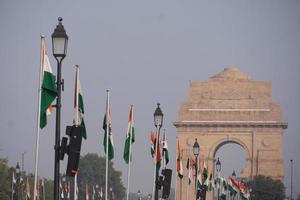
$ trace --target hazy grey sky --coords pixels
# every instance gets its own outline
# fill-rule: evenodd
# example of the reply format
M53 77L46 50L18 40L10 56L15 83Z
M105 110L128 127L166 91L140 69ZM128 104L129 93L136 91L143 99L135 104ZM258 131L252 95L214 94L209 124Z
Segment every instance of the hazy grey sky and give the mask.
M299 153L300 131L300 94L300 1L295 0L285 1L272 0L268 1L238 1L158 0L149 1L141 0L106 1L100 0L78 1L36 1L32 0L22 1L1 0L0 5L0 58L1 62L0 87L1 91L0 118L0 157L8 157L10 165L15 166L17 161L21 162L21 155L25 150L25 169L32 173L34 169L34 159L39 63L40 33L46 35L48 50L51 51L51 35L57 23L58 16L62 16L64 25L69 37L68 53L63 63L62 73L65 80L65 89L63 93L62 124L61 131L64 136L65 126L72 123L73 89L76 63L81 66L81 81L86 110L85 119L89 140L83 141L82 154L91 152L103 155L103 132L101 127L105 108L105 88L111 88L112 123L116 153L114 161L115 167L123 172L123 181L126 186L127 165L123 162L122 155L130 103L135 105L135 124L137 136L133 157L131 191L135 192L139 189L144 193L152 191L152 178L153 168L150 154L149 133L153 129L153 113L158 101L165 115L164 126L168 130L169 146L174 167L176 130L172 123L176 121L180 102L188 100L189 80L204 80L230 66L238 67L254 79L273 82L273 98L282 105L284 120L288 122L289 126L284 135L284 157L287 191L289 195L290 183L290 158L294 159L294 186L300 186L300 158ZM40 175L53 178L54 140L55 115L51 115L48 126L41 133L40 163L39 168ZM242 162L244 150L240 149L241 160L228 158L231 162ZM56 62L50 53L52 68L56 74ZM233 148L224 146L227 152L234 152ZM65 172L65 160L60 170ZM295 187L295 193L300 193L300 187Z

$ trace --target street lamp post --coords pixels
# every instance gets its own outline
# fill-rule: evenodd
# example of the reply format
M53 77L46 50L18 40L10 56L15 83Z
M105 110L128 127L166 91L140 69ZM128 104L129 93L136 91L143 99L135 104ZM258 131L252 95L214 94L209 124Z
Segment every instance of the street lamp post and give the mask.
M290 199L293 200L293 159L290 160L291 164L291 188Z
M218 178L217 176L218 180L218 185L219 183L218 192L218 200L221 200L219 199L220 187L220 182L219 184L220 180L220 174L219 174L221 170L221 163L219 159L219 157L216 163L216 170L218 173Z
M155 147L154 164L155 162L154 171L154 180L153 187L152 200L158 200L158 188L157 184L159 173L159 168L157 164L157 157L156 159L158 149L159 135L160 128L162 127L163 123L163 114L161 109L160 108L160 103L157 103L157 107L154 113L154 124L156 128L156 142Z
M20 192L21 178L21 174L19 162L17 162L16 169L17 183L16 192L15 199L18 200L19 200ZM21 198L22 200L22 195Z
M62 19L60 16L58 19L59 22L54 31L52 35L52 46L53 54L57 62L57 92L56 113L56 123L55 140L55 144L54 148L55 152L54 177L54 200L59 200L59 174L60 162L59 158L60 148L60 133L61 111L61 99L62 83L63 85L61 78L61 64L63 59L65 58L67 49L68 37L65 30L63 25L62 24Z
M195 195L197 200L197 184L198 168L198 156L200 151L200 147L197 141L197 138L195 138L195 141L193 147L193 153L195 157L195 170L196 172L195 177L196 175L195 180L196 180L195 183Z

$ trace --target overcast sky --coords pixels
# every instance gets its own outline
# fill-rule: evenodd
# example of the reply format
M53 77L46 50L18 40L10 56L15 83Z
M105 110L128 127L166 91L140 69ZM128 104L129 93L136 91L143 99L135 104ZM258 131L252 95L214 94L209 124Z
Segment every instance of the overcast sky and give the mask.
M104 155L102 143L103 139L102 122L105 109L106 88L111 88L112 123L116 153L114 161L115 168L123 172L123 182L126 187L127 166L123 160L122 154L130 104L135 105L135 123L137 138L133 151L131 191L135 192L140 189L144 193L151 192L153 168L150 154L149 132L154 129L153 116L157 101L161 103L161 107L164 113L164 126L167 130L172 161L174 167L176 130L172 123L176 121L180 102L187 101L188 97L189 80L205 80L227 67L236 66L256 80L263 81L271 81L273 85L273 99L281 104L284 118L290 125L284 134L284 146L285 182L288 195L290 190L290 159L294 159L294 186L300 186L300 158L299 154L300 134L300 94L300 0L283 1L271 0L241 1L229 0L225 1L173 0L123 0L107 1L99 0L81 1L77 0L67 1L36 1L32 0L22 1L0 0L0 59L1 63L0 84L1 97L0 112L0 157L7 157L11 166L21 161L22 152L26 152L25 157L25 171L34 172L34 157L39 67L40 34L46 35L48 49L51 50L51 35L57 23L57 18L61 15L69 38L68 53L62 65L62 74L65 81L65 90L62 97L62 136L66 126L72 123L73 89L76 63L81 66L81 81L86 112L85 117L88 139L83 141L82 155L90 152ZM52 115L46 128L41 131L39 175L53 178L55 115ZM238 172L245 158L243 150L233 144L220 149L225 152L222 159L234 166L222 166L231 170L235 165ZM56 62L50 53L51 68L56 72ZM237 151L240 159L234 159L231 153ZM293 187L296 194L300 193L300 187ZM60 170L65 172L65 160Z

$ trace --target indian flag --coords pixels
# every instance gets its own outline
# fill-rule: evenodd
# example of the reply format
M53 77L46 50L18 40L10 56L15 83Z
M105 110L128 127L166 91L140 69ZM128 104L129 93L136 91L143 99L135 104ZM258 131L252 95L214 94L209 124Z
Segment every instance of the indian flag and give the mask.
M104 146L104 150L107 155L108 155L108 159L111 160L114 158L114 147L112 134L111 121L110 110L108 109L109 110L108 113L105 114L103 122L104 136L103 144ZM107 134L108 136L108 154L106 151L107 146L106 148Z
M187 161L187 166L186 167L188 171L188 184L191 184L192 180L192 170L193 162L194 162L190 155L190 153Z
M236 195L239 191L238 184L231 178L229 178L228 183L228 188L230 192L230 196L236 196Z
M74 109L73 124L77 126L81 126L83 131L82 134L83 138L86 139L87 139L87 134L85 125L83 117L84 113L84 108L82 91L79 76L79 65L76 65L76 69L75 86L74 105Z
M206 185L208 185L208 173L205 159L203 162L202 178L202 183Z
M179 140L177 140L177 171L178 177L182 179L183 177L183 169L182 162L182 158L180 150Z
M164 165L165 165L164 167L168 164L169 160L168 146L167 143L167 134L165 129L164 132L164 133L162 141L162 147L163 145L162 149L163 147L162 151L162 155L164 160Z
M51 105L52 103L55 99L57 95L56 80L55 76L53 75L51 66L49 60L48 56L44 37L42 37L42 52L41 65L42 79L40 85L41 94L40 111L40 129L44 128L47 124L47 115L51 114L52 110L52 106Z
M123 157L126 163L128 164L131 156L131 143L132 145L135 141L135 135L133 123L133 106L132 104L129 113L128 126L126 134L126 138L125 143Z
M209 178L208 191L212 191L214 187L214 182L212 177L212 173L211 172Z
M153 131L152 131L150 135L150 139L151 149L151 156L154 157L155 151L155 135Z

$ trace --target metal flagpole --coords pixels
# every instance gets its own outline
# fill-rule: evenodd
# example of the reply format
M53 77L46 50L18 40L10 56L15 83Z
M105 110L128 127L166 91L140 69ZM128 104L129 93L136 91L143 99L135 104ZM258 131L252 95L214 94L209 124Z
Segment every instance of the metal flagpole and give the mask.
M108 152L109 154L108 149L108 145L109 129L109 116L110 118L109 113L109 89L106 90L107 94L106 111L106 172L105 189L105 200L107 200L108 194Z
M42 180L43 188L42 193L43 191L43 200L45 200L45 188L44 177Z
M78 170L76 174L75 173L74 182L74 200L77 200L77 178Z
M79 97L78 98L79 94L78 95L79 87L78 89L79 85L78 83L79 79L79 65L76 65L76 70L75 85L75 103L74 107L75 111L74 110L75 116L75 126L79 126L80 125L79 122L79 110L78 103L79 105L78 101Z
M41 96L42 77L43 75L43 66L45 51L45 36L43 35L41 35L41 41L40 60L40 72L39 77L38 96L38 104L37 119L36 136L36 140L35 159L35 165L34 184L34 188L36 188L37 184L38 163L39 155L39 144L40 126L40 114ZM37 199L36 198L36 189L34 189L34 196L33 200Z
M177 194L177 176L178 178L177 169L177 160L178 154L177 156L178 152L177 153L178 150L176 146L175 162L175 167L176 171L175 176L176 179L175 184L175 200L176 200ZM176 135L176 144L178 139L178 138Z
M189 178L190 168L191 167L190 164L191 163L190 160L190 145L189 147L189 151L188 149L189 154L189 158L188 156L189 163L188 164L189 168L186 170L188 170L187 183L188 183L187 186L186 199L188 200L189 199L188 196L189 191L188 191L190 186L189 182Z
M128 170L127 185L127 200L129 199L129 195L130 183L130 175L131 159L131 152L132 144L131 146L132 138L132 130L133 126L132 128L133 118L133 105L131 105L131 113L130 111L131 117L130 115L131 122L129 126L130 126L129 129L129 157Z

